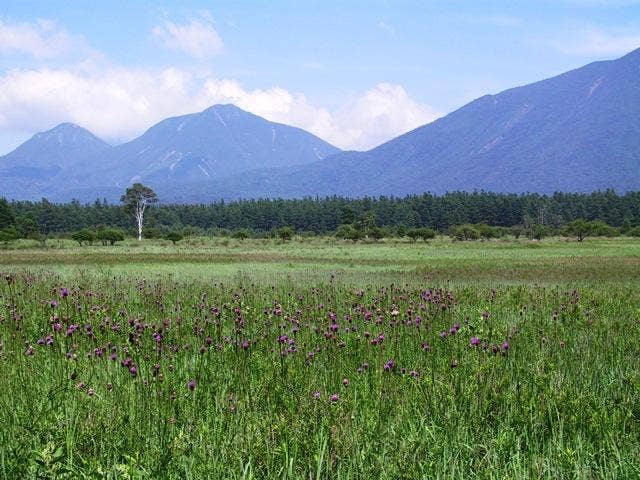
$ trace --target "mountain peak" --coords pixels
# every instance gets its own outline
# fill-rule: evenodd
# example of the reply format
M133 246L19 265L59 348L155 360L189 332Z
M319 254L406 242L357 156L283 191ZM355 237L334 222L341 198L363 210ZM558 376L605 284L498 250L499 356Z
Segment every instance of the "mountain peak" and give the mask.
M228 113L232 112L237 113L235 112L242 113L249 113L244 110L240 108L233 104L215 104L204 110L206 111L216 111L220 113L223 112Z
M85 130L85 129L74 123L68 122L64 122L59 124L52 129L51 128L52 131L63 130L76 130L80 129Z
M36 133L31 139L45 139L54 137L58 138L59 142L67 141L74 142L80 141L82 139L90 139L105 143L88 130L76 124L69 122L63 122L48 130Z

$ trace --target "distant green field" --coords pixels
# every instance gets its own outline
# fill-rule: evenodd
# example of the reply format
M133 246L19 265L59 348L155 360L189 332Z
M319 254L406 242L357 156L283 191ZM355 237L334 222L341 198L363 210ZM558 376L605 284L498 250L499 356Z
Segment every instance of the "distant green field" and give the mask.
M629 284L640 282L640 241L636 239L588 239L583 242L561 239L470 242L453 242L446 238L424 243L393 242L363 243L342 242L329 238L306 239L283 243L272 240L236 240L193 238L174 246L167 241L145 241L139 244L134 240L112 247L78 245L69 241L50 241L47 248L41 249L26 241L0 251L0 265L9 270L28 268L33 271L51 271L65 275L97 273L114 275L155 276L169 275L175 278L193 278L216 280L242 279L260 281L317 281L334 277L342 282L379 283L398 282L416 284L475 284L485 282L501 284L519 284L592 283L609 282Z
M400 241L355 244L324 237L291 241L190 238L175 246L165 241L128 241L113 247L81 247L67 240L48 241L46 249L26 241L0 248L0 478L225 479L421 479L640 478L640 241L628 239L456 242L442 237L428 243Z

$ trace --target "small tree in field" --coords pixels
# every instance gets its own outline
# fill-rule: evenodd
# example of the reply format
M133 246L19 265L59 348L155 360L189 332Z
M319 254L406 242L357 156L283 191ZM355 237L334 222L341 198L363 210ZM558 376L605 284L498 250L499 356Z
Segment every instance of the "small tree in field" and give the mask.
M184 237L183 233L175 230L170 232L165 235L165 238L173 243L173 245L176 245L176 242L181 241Z
M151 188L135 182L121 197L121 201L129 212L132 213L137 222L138 232L138 241L142 241L143 214L146 208L158 201L157 195Z
M288 226L285 226L280 228L276 230L276 234L280 239L284 241L291 240L295 235L295 231L292 227Z

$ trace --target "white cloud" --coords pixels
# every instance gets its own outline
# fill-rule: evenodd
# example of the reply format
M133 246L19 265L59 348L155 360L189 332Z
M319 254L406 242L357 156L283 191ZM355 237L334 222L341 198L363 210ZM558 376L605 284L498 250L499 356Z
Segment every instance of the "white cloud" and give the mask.
M180 51L197 59L205 59L213 57L219 54L223 51L223 42L214 28L212 16L207 12L201 12L201 19L195 19L185 24L177 24L166 20L160 25L153 28L152 33L159 40L168 48L172 50Z
M79 50L83 58L71 67L43 67L10 69L0 75L0 133L10 131L34 132L48 129L63 121L74 122L113 142L129 140L164 118L200 111L216 103L231 103L270 120L303 128L342 148L349 149L368 149L436 118L437 114L427 106L412 100L402 86L381 83L363 93L354 95L340 108L333 112L312 103L304 94L292 92L277 86L264 89L247 89L235 80L217 78L197 64L190 69L167 68L163 69L129 68L110 65L100 53L89 48L81 39L73 37L51 22L39 21L31 24L8 24L0 22L0 53L5 51L28 54L41 59ZM222 42L214 29L212 16L207 11L199 13L198 19L182 25L167 21L154 29L154 34L169 47L201 59L217 54L223 49ZM303 64L304 68L320 69L324 66L314 60Z
M411 98L402 86L385 83L380 83L345 105L342 109L333 116L334 124L332 135L338 145L343 145L353 149L364 150L380 144L392 138L438 118L440 114L428 106L417 102Z
M68 34L65 30L48 20L39 20L34 23L8 23L0 20L0 53L16 54L27 54L40 59L51 58L69 53L73 47L82 42Z
M10 70L0 78L0 129L41 131L64 121L71 121L87 128L103 138L113 141L132 139L163 118L199 111L218 103L231 103L270 120L303 128L342 148L353 149L367 149L432 120L438 116L432 109L411 99L402 86L382 83L355 97L335 113L312 104L305 95L277 87L249 90L234 80L195 76L187 71L172 68L156 71L141 69L109 68L93 71L81 70L40 68Z

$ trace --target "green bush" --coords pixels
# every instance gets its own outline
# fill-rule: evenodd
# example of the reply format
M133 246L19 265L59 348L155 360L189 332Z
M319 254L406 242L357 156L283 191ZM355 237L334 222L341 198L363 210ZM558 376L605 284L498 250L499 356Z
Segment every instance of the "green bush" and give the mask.
M420 238L425 242L436 237L436 231L432 229L424 227L420 227L418 228L410 228L406 230L406 235L414 241Z
M101 241L103 245L113 245L119 241L124 241L125 235L123 231L118 229L106 228L100 228L96 233L97 239Z
M343 224L338 227L334 235L338 238L351 240L356 242L364 237L363 232L359 229L355 228L352 224Z
M480 233L473 225L469 224L465 224L461 225L452 227L449 231L449 235L456 240L462 241L463 240L476 240L480 238Z
M571 222L564 227L564 235L574 237L580 242L586 238L589 237L616 236L616 230L605 223L601 221L587 221L583 219L578 219Z
M6 244L19 238L18 232L15 227L8 227L1 230L0 231L0 242Z
M80 245L86 244L91 246L95 240L96 241L97 237L95 233L90 230L85 228L77 231L72 234L71 238L75 241Z
M628 236L635 237L640 237L640 226L637 227L631 228L626 232L627 237Z
M165 239L171 241L175 246L178 241L181 241L184 237L183 233L178 231L172 231L167 233L164 237Z
M233 232L231 236L236 239L245 240L243 239L251 238L253 233L249 230L245 228L240 228L242 229L237 229Z
M288 226L285 226L280 228L276 230L276 234L280 239L284 241L291 240L295 235L295 231L292 227Z
M156 227L144 227L143 230L142 234L143 238L150 239L158 239L163 237L163 233L161 229Z

